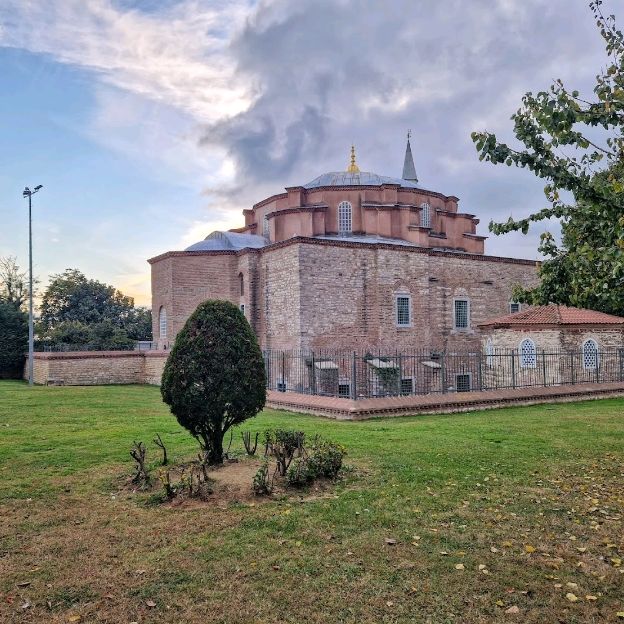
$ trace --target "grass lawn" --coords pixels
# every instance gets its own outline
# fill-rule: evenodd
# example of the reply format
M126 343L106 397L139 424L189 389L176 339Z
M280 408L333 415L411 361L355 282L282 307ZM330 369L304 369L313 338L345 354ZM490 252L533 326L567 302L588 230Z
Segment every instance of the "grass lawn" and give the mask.
M146 494L134 494L120 487L133 468L128 452L133 439L148 442L153 460L158 459L151 440L160 432L174 460L193 458L198 447L162 405L158 388L139 386L77 388L29 387L19 382L0 382L0 622L239 623L521 622L550 623L624 622L624 531L624 400L618 399L442 416L425 416L349 423L267 410L244 427L255 431L278 426L318 432L345 445L355 472L323 495L302 500L297 496L263 503L176 508L154 505Z

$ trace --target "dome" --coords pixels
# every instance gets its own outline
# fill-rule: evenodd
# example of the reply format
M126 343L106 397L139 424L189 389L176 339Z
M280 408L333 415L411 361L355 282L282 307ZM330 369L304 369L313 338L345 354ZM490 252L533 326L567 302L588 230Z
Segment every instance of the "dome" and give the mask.
M208 235L205 239L194 244L186 248L185 251L212 251L239 250L247 248L260 248L266 246L267 242L265 238L257 235L232 232L215 231Z
M417 184L412 181L385 176L370 172L356 172L341 171L324 173L303 186L308 189L323 187L340 186L380 186L384 184L392 184L407 188L418 188Z

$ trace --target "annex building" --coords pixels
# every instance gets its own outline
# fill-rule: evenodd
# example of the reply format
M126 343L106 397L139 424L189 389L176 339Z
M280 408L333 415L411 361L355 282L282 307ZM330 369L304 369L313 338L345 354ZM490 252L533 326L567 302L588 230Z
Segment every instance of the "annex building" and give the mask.
M512 299L513 285L530 286L536 281L536 261L485 255L485 237L477 233L478 217L459 210L459 198L426 189L418 182L409 137L400 179L360 170L352 147L350 163L345 171L325 173L302 185L289 187L243 211L244 225L234 230L213 232L205 239L181 251L168 251L149 260L152 277L153 335L160 349L168 348L192 311L206 299L226 299L240 306L265 350L387 350L428 349L451 351L482 350L481 322L521 309Z

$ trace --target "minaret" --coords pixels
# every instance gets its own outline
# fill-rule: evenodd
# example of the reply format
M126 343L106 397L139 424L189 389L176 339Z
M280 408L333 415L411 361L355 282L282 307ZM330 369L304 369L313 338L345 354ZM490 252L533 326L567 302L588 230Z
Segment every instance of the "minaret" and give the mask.
M405 155L403 171L402 175L402 179L416 183L418 182L418 180L416 172L410 143L411 131L408 131L407 138L407 143Z
M355 148L353 144L351 147L351 151L350 164L347 170L347 172L352 173L358 173L361 171L360 170L356 163L356 162Z

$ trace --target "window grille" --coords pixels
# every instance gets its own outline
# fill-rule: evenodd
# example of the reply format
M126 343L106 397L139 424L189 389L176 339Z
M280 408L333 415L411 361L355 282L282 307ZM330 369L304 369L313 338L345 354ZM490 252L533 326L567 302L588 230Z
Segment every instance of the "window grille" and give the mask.
M244 294L244 277L242 273L239 273L239 285L240 295L243 296Z
M240 311L241 311L244 316L245 314L245 304L240 304Z
M486 358L486 365L488 368L492 368L494 364L494 349L493 344L491 339L487 339L485 350Z
M351 394L350 388L350 384L348 383L339 383L338 388L338 396L341 398L350 398Z
M350 203L345 201L339 203L338 208L338 229L340 234L352 233L352 207Z
M159 332L160 338L167 338L167 317L165 308L161 306L159 313Z
M410 326L411 322L410 305L410 297L406 295L396 295L396 322L397 326Z
M516 313L520 311L520 303L511 301L509 305L509 310L511 314L512 314Z
M268 217L265 215L263 218L263 237L270 240L270 230Z
M584 342L582 350L583 360L583 365L584 369L589 370L595 370L598 365L598 346L595 340L589 339Z
M520 362L522 368L536 368L537 362L536 347L534 342L530 339L526 339L521 342L520 347Z
M406 378L401 378L401 395L410 395L414 393L414 379L410 377Z
M431 212L430 203L424 202L421 206L421 227L430 228L431 226Z
M468 329L470 325L469 299L456 299L454 302L454 329Z
M456 374L456 392L469 392L471 389L471 377L470 373L466 373L462 374Z

